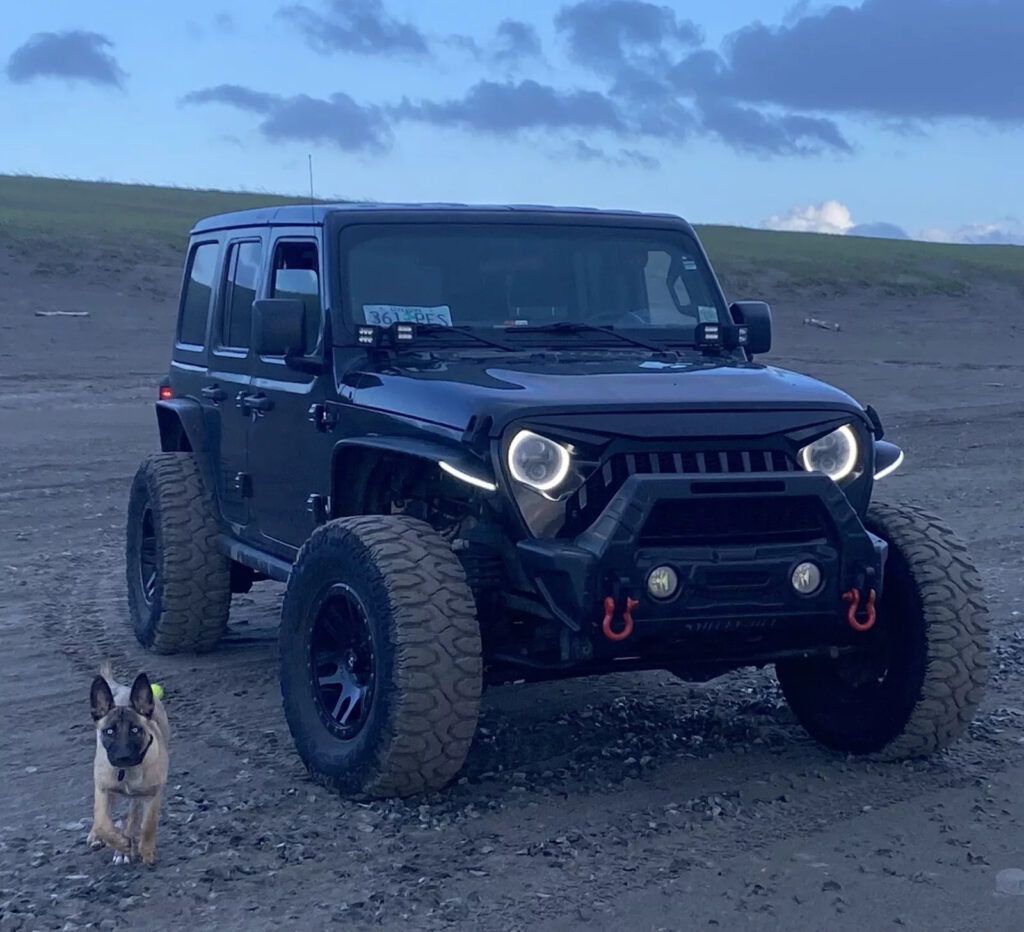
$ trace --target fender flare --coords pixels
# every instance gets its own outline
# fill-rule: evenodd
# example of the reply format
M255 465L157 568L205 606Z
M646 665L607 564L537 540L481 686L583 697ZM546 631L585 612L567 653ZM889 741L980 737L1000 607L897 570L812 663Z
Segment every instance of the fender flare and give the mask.
M202 479L208 493L214 499L216 495L216 479L209 454L202 406L192 398L173 398L160 401L155 404L160 438L160 447L163 452L187 450L193 452Z
M399 436L377 435L348 438L340 441L335 445L332 458L331 501L331 511L338 500L337 490L339 478L342 474L341 466L346 456L361 452L372 451L381 454L392 453L414 458L436 465L457 478L481 491L493 493L499 486L489 463L465 448L424 439Z
M888 441L876 440L874 444L874 480L882 479L896 471L904 460L904 452L900 447Z

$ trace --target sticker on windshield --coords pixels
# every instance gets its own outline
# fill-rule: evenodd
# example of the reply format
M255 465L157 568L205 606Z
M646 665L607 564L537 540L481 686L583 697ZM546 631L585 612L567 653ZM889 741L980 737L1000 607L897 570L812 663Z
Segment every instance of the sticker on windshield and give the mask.
M425 324L435 324L449 327L453 326L450 309L447 305L429 307L425 306L413 306L382 304L363 305L363 310L365 323L380 326L389 326L397 322Z
M716 308L712 306L698 306L698 315L700 323L718 323L718 312Z
M683 266L684 270L691 271L695 271L697 268L696 262L691 259L683 259Z

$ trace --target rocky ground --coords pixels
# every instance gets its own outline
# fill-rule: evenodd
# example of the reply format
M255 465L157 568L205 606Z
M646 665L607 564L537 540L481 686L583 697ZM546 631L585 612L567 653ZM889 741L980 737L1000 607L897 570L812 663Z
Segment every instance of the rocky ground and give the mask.
M0 772L0 929L132 928L319 929L340 921L352 928L596 929L1020 930L1024 924L1024 891L1014 870L1024 868L1024 591L1020 561L1024 524L1019 488L1024 437L1021 296L1011 289L975 288L967 297L897 297L865 291L836 298L768 289L778 321L775 362L826 378L876 406L908 457L904 470L880 487L881 498L916 500L941 513L968 540L986 581L995 625L996 657L990 693L969 735L949 752L929 761L887 766L832 756L807 740L788 713L770 671L738 673L699 687L661 673L489 690L476 744L459 782L443 793L416 801L358 804L335 798L309 782L293 751L278 699L274 642L280 587L265 583L233 604L231 635L221 650L206 657L157 657L140 651L127 626L123 578L123 521L129 483L140 457L157 446L152 401L168 357L177 256L136 266L113 250L74 263L0 252ZM92 673L107 654L124 679L143 667L164 687L173 730L172 767L154 869L112 866L109 852L88 850L93 740L87 696ZM809 314L841 323L838 333L802 324ZM89 317L37 317L38 310L85 310Z

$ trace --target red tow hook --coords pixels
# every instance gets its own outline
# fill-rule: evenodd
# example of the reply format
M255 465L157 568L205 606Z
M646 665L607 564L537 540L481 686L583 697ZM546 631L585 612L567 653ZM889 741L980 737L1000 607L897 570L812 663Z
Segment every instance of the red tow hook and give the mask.
M865 621L860 621L857 617L861 594L859 588L854 588L842 594L842 599L849 603L847 614L847 621L852 629L859 632L867 631L874 626L876 619L875 603L876 599L876 591L872 589L868 591L865 609Z
M601 629L605 637L612 641L623 641L632 634L634 624L631 612L639 605L639 601L627 596L626 607L622 613L623 629L616 631L613 627L613 623L615 611L615 601L610 595L604 598L604 617L602 622Z

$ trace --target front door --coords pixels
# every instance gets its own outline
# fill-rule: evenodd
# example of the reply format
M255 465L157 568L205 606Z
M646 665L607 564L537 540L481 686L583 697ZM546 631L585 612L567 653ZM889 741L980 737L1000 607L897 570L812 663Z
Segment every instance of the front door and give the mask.
M318 429L308 416L312 405L323 401L322 383L319 377L289 368L282 357L253 356L249 390L260 405L253 410L250 427L248 471L252 476L253 520L262 546L290 559L315 527L309 499L311 495L328 496L332 437ZM316 228L298 229L294 227L275 231L271 241L270 275L266 297L301 299L306 309L305 356L323 356L323 279Z

